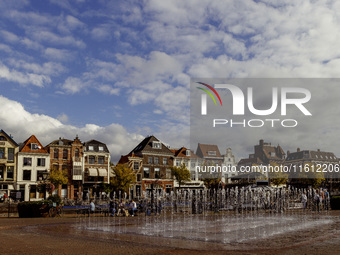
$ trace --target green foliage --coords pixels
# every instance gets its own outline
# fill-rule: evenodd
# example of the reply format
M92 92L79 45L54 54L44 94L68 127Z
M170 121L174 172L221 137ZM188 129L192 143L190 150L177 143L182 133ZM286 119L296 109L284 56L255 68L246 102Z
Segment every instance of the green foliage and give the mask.
M186 168L185 164L183 164L179 167L175 166L170 167L172 175L173 176L175 177L179 184L179 187L187 181L190 181L190 171Z
M44 210L42 210L43 208L47 206L44 202L45 201L35 201L31 202L20 202L18 205L18 213L20 218L40 217L44 216L43 215Z
M213 189L217 190L221 180L220 178L205 178L204 180L203 178L204 185L209 189L213 190Z
M324 174L323 172L316 172L317 166L313 163L304 163L304 165L301 171L296 174L292 175L294 176L294 178L291 182L301 184L304 186L311 186L314 188L318 188L323 185L325 181ZM314 169L313 171L311 170Z
M62 203L62 200L60 196L56 194L55 195L49 196L47 200L55 203L60 204Z
M68 177L67 170L61 170L63 171L57 170L51 170L50 173L49 180L58 190L59 185L64 185L68 183Z
M111 183L111 184L116 192L120 191L127 192L131 184L135 182L136 178L136 175L134 171L130 168L123 164L117 164L113 169L114 175L116 175L112 178Z

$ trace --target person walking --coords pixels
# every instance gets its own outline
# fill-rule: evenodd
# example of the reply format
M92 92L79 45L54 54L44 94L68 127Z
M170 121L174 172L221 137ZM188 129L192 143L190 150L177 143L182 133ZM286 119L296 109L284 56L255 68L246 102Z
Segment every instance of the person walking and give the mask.
M91 214L95 212L95 205L93 200L92 199L89 206L90 212Z
M320 197L318 189L317 191L316 189L314 197L315 208L319 213L320 211Z
M307 197L306 192L303 192L302 197L303 209L305 210L306 209L307 201Z

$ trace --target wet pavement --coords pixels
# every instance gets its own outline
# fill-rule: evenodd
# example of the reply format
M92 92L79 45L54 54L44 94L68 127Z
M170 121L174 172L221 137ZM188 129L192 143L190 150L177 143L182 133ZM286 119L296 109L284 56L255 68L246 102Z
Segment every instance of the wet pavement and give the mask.
M0 240L1 254L339 254L340 248L340 211L332 211L327 213L303 215L300 211L290 215L237 215L210 215L206 217L185 215L169 215L165 217L146 216L113 218L111 217L76 217L68 215L63 218L39 218L31 219L9 218L0 218Z

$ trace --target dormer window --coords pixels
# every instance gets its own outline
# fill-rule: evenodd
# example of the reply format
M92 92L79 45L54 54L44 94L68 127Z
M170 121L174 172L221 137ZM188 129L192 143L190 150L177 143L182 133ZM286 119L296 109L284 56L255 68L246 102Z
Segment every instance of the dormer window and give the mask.
M98 149L100 151L104 151L104 147L103 146L99 146Z
M156 141L153 141L152 144L152 148L157 149L161 149L161 143Z
M190 156L191 154L190 155L190 150L186 150L186 156Z
M88 150L91 151L95 150L94 149L94 147L90 145L89 147L88 145Z
M211 156L216 156L216 151L208 151L208 155Z
M31 150L34 151L41 149L40 148L40 146L36 143L31 143Z

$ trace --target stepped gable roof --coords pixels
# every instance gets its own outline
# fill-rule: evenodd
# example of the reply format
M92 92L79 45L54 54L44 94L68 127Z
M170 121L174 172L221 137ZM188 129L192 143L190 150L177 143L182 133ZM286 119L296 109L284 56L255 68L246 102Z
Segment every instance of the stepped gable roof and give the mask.
M5 131L1 129L0 132L0 136L1 134L1 133L6 136L7 139L11 141L10 142L14 144L15 146L19 146L10 135L8 135Z
M40 142L36 137L35 135L31 135L29 138L20 145L20 152L38 153L48 153L48 151L44 148Z
M146 153L165 154L172 156L174 155L174 152L172 151L163 143L154 136L148 136L133 149L129 154L135 153L134 154Z
M85 151L89 151L89 146L93 146L93 151L98 152L104 152L109 153L109 151L106 145L106 144L96 140L93 139L84 143L85 149ZM103 151L100 151L99 148L101 146L103 147Z

